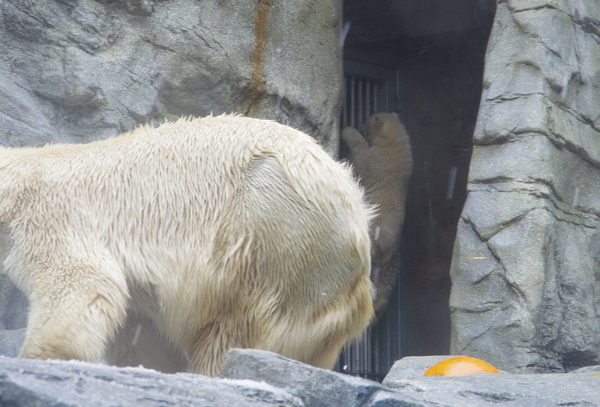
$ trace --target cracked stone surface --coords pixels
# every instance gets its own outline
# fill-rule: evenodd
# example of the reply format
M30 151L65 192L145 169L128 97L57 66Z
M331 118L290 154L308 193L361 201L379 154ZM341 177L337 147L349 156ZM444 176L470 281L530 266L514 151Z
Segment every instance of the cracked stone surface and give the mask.
M51 142L82 143L117 135L142 123L158 122L183 115L203 115L236 112L289 124L315 136L332 155L337 149L338 118L342 100L341 0L322 2L307 0L280 2L265 0L251 2L243 0L228 1L144 0L108 1L80 0L3 0L0 6L0 146L39 146Z
M419 407L438 406L475 407L504 405L510 407L541 406L600 406L599 366L588 367L564 374L531 375L487 374L463 377L422 377L426 369L449 356L409 357L398 361L381 384L376 382L317 368L282 357L274 353L257 350L231 349L226 356L220 379L186 373L166 374L143 368L122 368L76 361L46 361L9 358L0 356L0 405L52 407L59 406L190 406L223 407L237 406L374 407Z
M170 375L143 368L122 368L76 361L44 361L6 358L0 356L0 406L38 406L42 407L75 406L87 407L96 406L146 406L150 407L169 406L204 406L208 407L233 406L276 406L299 407L304 405L298 397L268 384L250 380L220 380L204 376L185 373Z
M600 5L597 0L508 0L499 2L487 52L483 94L474 139L474 149L469 175L468 196L458 227L451 272L452 353L479 357L506 371L517 372L560 372L600 363Z

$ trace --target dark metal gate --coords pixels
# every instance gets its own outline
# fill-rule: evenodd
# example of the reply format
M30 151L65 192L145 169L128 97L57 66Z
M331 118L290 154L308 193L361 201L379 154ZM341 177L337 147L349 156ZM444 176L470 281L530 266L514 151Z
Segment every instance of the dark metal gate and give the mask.
M403 355L406 347L406 298L403 289L407 285L402 282L404 274L401 269L399 274L398 283L391 295L386 312L361 337L345 347L334 370L370 379L380 381L385 377L393 363ZM364 123L371 114L378 112L398 112L402 119L402 84L399 69L392 68L351 60L344 60L345 80L345 98L342 116L342 127L351 126L362 132ZM342 145L341 158L346 155Z

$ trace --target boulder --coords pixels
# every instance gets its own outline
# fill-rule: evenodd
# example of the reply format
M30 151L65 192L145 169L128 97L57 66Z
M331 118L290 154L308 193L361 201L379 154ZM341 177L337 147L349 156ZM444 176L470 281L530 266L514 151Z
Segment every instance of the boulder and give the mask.
M416 398L395 393L379 383L327 370L317 368L288 359L271 352L249 349L231 349L226 356L221 372L220 377L224 378L242 380L257 380L284 390L302 399L305 406L335 407L344 406L379 407L388 406L428 406L432 404L419 402Z
M564 374L526 374L522 375L504 374L483 374L460 377L438 377L434 376L406 378L404 374L393 367L383 383L403 395L417 398L422 403L429 403L433 405L472 407L496 406L500 404L504 406L543 406L548 407L557 406L600 406L600 386L598 386L598 378L600 374L600 367L596 366L589 370L580 371Z
M419 378L432 366L454 356L446 355L434 355L432 356L407 356L395 362L383 381L386 386L388 381L395 380Z
M566 374L513 375L507 374L485 374L463 377L421 377L422 373L411 370L418 365L424 366L433 362L432 356L397 362L383 384L309 366L266 351L233 349L227 354L220 379L186 373L166 374L143 368L122 368L76 361L48 361L17 359L0 357L0 405L17 407L34 405L39 407L90 406L153 406L180 405L222 407L240 406L351 407L431 407L435 406L480 407L502 404L508 406L563 406L567 405L600 406L600 366L590 367Z
M220 380L204 376L184 373L169 375L142 368L122 368L76 361L47 361L15 359L0 356L0 405L5 406L73 407L130 406L177 406L184 405L221 407L242 406L280 406L299 407L303 405L300 399L282 390L264 383L248 380L241 381L229 380Z
M468 406L479 407L504 403L508 406L562 406L567 405L600 406L600 387L598 381L600 366L589 367L566 374L513 375L509 374L484 374L461 377L448 377L422 376L425 370L432 365L451 356L410 357L397 361L382 384L313 367L281 357L269 351L233 349L228 352L220 377L260 381L284 390L302 399L305 406L440 406Z

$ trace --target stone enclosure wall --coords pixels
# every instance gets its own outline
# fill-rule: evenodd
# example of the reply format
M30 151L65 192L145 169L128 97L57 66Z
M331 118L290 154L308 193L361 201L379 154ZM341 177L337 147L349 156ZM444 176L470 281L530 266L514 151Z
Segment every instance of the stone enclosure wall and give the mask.
M0 144L8 146L42 145L49 142L88 142L132 130L136 125L187 115L200 116L236 112L256 117L276 120L312 134L332 153L337 150L338 124L342 92L342 46L340 42L341 0L283 2L266 0L251 1L119 0L47 0L41 1L5 0L0 4Z
M561 371L600 363L600 3L596 0L502 0L498 2L495 21L487 50L483 92L476 130L468 186L468 196L458 227L451 272L453 286L450 301L452 320L452 353L478 356L507 371Z

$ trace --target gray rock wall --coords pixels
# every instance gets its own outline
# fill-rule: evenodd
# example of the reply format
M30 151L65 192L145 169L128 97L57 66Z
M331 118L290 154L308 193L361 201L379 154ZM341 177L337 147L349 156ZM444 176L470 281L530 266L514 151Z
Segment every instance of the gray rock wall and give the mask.
M451 272L452 353L477 356L507 371L561 371L598 363L600 359L600 2L593 0L509 0L498 2L496 17L487 52L483 91L469 176L468 196L458 227Z
M337 149L338 118L341 106L342 85L341 0L313 1L290 1L146 0L95 1L91 0L3 0L0 6L0 145L15 146L31 145L38 146L50 142L88 142L132 130L136 125L186 115L205 115L238 112L256 117L273 119L312 134L333 154Z

